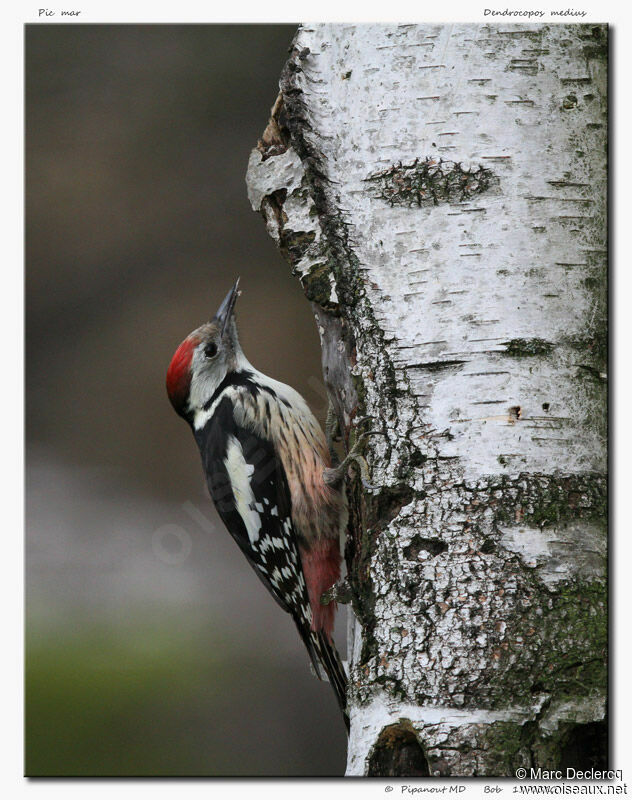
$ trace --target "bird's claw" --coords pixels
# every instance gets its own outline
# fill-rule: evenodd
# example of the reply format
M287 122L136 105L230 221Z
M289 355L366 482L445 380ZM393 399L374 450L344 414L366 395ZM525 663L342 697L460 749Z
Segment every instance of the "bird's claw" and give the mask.
M325 469L323 473L323 478L326 484L331 485L336 485L341 482L349 465L353 463L357 467L363 487L368 490L376 491L379 487L375 486L370 482L368 465L362 453L367 440L370 436L377 435L386 435L384 431L378 430L369 430L359 435L352 447L343 460L338 466ZM374 418L370 416L365 416L356 421L355 426L356 431L364 424ZM331 429L329 423L330 419L333 415L332 407L330 406L328 417L328 439L330 439L330 433Z
M352 598L351 588L346 577L345 577L333 585L321 595L320 601L321 605L328 605L332 602L347 604L351 602Z
M369 478L369 471L367 461L361 453L362 445L364 444L363 437L361 437L344 459L338 466L326 469L323 473L323 478L326 484L331 485L335 485L342 480L349 465L353 463L358 468L362 485L367 489L374 490L378 488L371 484Z

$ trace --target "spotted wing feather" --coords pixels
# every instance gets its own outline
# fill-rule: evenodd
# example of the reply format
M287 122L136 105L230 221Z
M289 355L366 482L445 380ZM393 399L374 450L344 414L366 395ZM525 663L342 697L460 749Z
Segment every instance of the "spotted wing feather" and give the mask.
M294 615L310 620L311 612L296 539L291 518L290 495L282 465L271 443L235 423L230 400L221 400L213 417L203 432L205 440L201 448L210 491L218 512L226 526L267 588L283 609Z

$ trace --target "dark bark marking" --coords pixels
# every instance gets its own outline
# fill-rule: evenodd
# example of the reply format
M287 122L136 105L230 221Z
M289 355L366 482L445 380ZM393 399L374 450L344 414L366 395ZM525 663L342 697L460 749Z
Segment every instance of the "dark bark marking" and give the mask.
M409 720L400 720L399 723L386 726L381 732L370 754L367 775L371 777L430 777L430 772L427 759Z
M526 339L519 338L500 343L506 348L503 354L515 357L526 357L540 355L548 355L553 351L554 347L553 343L538 338Z
M406 365L408 369L422 369L427 371L436 372L456 368L460 368L468 362L461 360L443 360L445 361L426 362Z
M489 168L481 166L465 169L461 163L427 157L423 159L417 159L410 165L398 164L368 177L365 181L377 183L378 189L378 197L393 205L414 207L433 206L443 202L453 203L466 201L473 196L483 193L498 183L498 179Z
M521 406L513 406L508 409L509 416L512 421L516 421L521 419L522 413Z
M583 771L592 769L599 770L607 770L609 745L608 736L608 726L606 721L575 725L569 730L566 740L562 746L560 757L560 769L565 772L569 768Z
M448 545L442 540L435 538L426 538L415 535L408 546L403 549L403 553L406 559L412 561L417 561L420 553L424 551L428 552L434 557L444 552L448 549Z

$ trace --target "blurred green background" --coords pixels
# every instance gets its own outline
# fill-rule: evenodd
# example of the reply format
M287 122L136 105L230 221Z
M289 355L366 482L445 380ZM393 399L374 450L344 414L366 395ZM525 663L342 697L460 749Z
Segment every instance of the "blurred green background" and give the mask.
M342 775L345 761L345 732L330 688L314 679L292 622L269 597L218 520L207 496L194 437L169 406L164 387L165 370L179 341L212 314L237 275L243 277L238 319L244 351L259 369L298 388L322 420L326 407L316 330L307 301L248 202L244 180L249 152L265 127L295 26L26 25L26 775ZM344 640L344 609L337 634Z

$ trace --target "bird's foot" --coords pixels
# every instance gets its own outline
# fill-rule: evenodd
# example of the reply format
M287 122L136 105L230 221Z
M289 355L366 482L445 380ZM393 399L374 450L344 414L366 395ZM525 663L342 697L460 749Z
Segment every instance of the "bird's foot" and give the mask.
M323 471L323 476L324 482L328 485L336 485L341 482L349 465L353 463L357 467L359 471L362 484L367 489L376 489L376 487L370 483L368 465L362 453L368 436L382 434L382 431L368 431L360 436L342 462L335 467L327 468Z
M321 605L328 605L332 602L347 604L351 602L352 598L352 593L351 588L346 577L336 583L321 595Z

